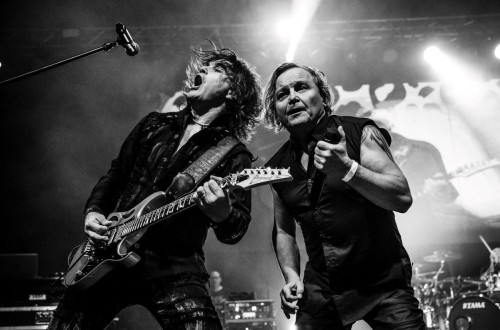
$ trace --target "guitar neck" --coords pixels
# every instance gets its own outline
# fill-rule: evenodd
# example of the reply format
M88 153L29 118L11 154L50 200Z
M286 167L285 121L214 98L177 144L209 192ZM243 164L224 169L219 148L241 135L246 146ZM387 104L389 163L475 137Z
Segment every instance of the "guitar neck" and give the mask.
M177 199L176 200L156 209L141 216L120 226L120 236L125 236L135 231L137 231L166 219L170 216L180 212L189 208L196 204L193 197L195 193L190 193Z

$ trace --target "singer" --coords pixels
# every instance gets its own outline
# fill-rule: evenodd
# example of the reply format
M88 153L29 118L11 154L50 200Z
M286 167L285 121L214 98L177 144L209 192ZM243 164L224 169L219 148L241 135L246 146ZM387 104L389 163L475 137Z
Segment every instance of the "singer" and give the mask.
M190 329L207 330L221 330L222 326L209 294L209 276L206 269L203 246L211 227L218 240L227 244L235 244L245 235L250 221L251 195L249 191L234 190L230 193L220 188L215 179L251 167L252 155L241 141L251 135L262 110L260 79L253 67L228 48L210 50L193 50L193 56L188 67L184 91L187 103L181 111L166 113L152 112L143 118L125 140L116 159L112 161L110 169L96 184L86 204L84 214L84 228L97 258L100 252L99 246L107 241L111 223L107 217L110 213L130 210L156 192L167 191L167 196L179 200L183 186L188 186L187 192L194 188L193 197L197 205L148 228L142 239L131 248L142 260L131 268L121 267L114 269L93 285L82 290L69 286L55 312L48 329L104 329L123 308L138 304L148 309L163 329L185 330ZM195 188L186 176L192 168L205 175ZM214 166L206 166L210 161L217 160ZM231 141L221 146L220 141Z
M314 68L293 63L284 63L273 72L266 88L264 99L266 123L277 130L287 129L291 137L275 154L265 166L290 168L294 181L273 184L274 216L273 243L285 283L280 293L282 309L286 316L296 313L297 330L320 330L351 329L354 322L363 319L374 329L425 329L423 316L410 284L412 271L410 259L403 245L395 221L393 211L406 212L413 202L406 178L394 161L389 149L390 137L387 131L379 127L370 119L333 115L334 94L323 73ZM309 259L304 272L304 278L300 277L300 256L295 237L296 222L300 225ZM311 199L312 187L317 185L315 171L324 173L324 184L317 200ZM329 129L339 130L340 141L333 141L324 133Z

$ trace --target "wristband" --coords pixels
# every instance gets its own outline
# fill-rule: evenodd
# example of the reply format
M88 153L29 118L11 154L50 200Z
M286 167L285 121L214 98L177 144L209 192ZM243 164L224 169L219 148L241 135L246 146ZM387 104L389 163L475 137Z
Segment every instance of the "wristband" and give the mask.
M230 218L231 220L235 215L236 211L234 207L231 210L231 211L227 217L223 220L219 222L210 221L209 226L213 228L213 229L217 229L218 228L224 223L230 222Z
M359 165L356 161L353 161L349 171L347 173L342 179L342 181L347 182L351 180L357 170L357 169Z

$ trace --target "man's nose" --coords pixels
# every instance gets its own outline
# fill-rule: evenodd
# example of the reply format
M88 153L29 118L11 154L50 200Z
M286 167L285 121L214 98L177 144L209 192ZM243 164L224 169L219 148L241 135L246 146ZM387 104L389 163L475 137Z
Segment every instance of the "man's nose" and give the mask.
M297 94L293 89L291 90L290 91L289 104L293 104L299 101L299 99Z

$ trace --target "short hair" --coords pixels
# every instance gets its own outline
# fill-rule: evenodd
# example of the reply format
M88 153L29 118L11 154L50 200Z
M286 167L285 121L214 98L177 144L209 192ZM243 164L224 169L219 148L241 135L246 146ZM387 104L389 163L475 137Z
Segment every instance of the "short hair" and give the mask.
M192 49L193 55L189 64L186 70L187 80L184 82L185 86L191 85L196 75L200 70L201 67L214 63L223 67L231 83L231 89L235 95L235 100L230 102L229 107L230 117L229 115L228 130L240 138L247 140L251 137L253 130L258 123L263 109L262 96L262 90L260 77L253 66L234 52L228 48L217 49L214 44L214 50L202 50Z
M334 91L328 84L327 79L324 73L317 69L312 67L291 62L285 62L280 65L271 75L265 89L264 96L265 115L264 118L266 123L269 127L274 128L278 131L285 129L283 125L279 120L276 110L275 104L276 82L279 76L286 71L293 68L300 68L310 73L313 77L315 83L318 88L328 115L332 112L333 105L337 100L337 95Z

